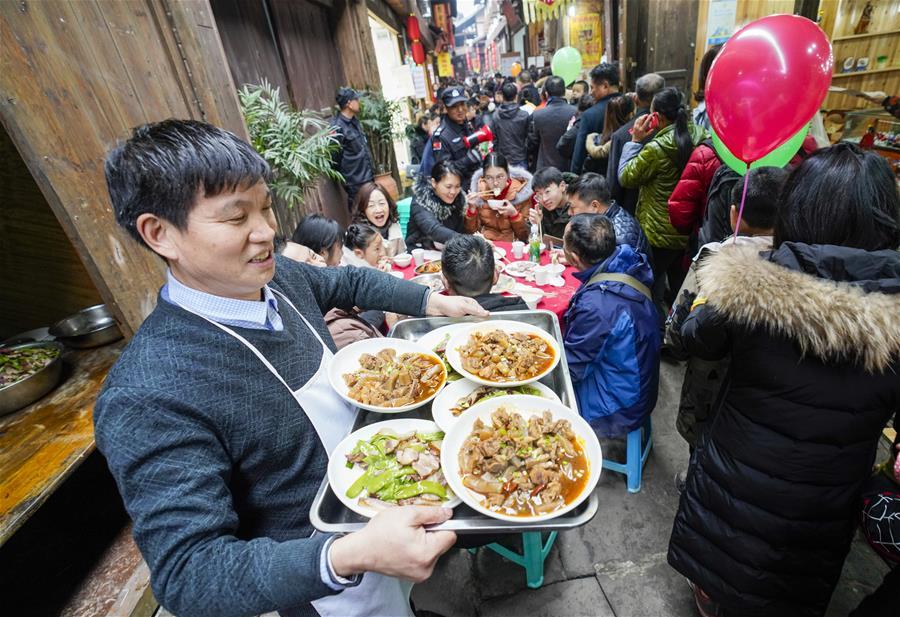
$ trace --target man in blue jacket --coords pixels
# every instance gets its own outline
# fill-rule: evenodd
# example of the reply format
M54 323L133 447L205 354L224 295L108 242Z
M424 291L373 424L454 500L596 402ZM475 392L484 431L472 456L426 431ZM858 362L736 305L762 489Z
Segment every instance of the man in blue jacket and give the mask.
M649 258L651 252L649 242L635 217L628 212L611 199L609 188L605 178L599 174L588 172L583 174L577 179L566 185L566 195L568 202L568 211L570 216L589 213L601 214L611 220L614 228L616 244L620 245L627 244Z
M587 158L586 149L586 137L591 133L602 133L604 125L606 106L610 99L619 96L619 75L617 66L609 63L601 63L593 68L590 72L591 87L590 92L595 101L594 105L582 114L573 154L570 171L576 174L581 174Z
M578 214L571 219L564 234L564 247L567 260L580 271L574 275L583 283L571 300L566 315L565 351L580 413L603 439L621 437L642 425L655 406L658 392L660 334L656 309L651 299L652 271L646 257L628 245L617 246L612 221L600 214Z

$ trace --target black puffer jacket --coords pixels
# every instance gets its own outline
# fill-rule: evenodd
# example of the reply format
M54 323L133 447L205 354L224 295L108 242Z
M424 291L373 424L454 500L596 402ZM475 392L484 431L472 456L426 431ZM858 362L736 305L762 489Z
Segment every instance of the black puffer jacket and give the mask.
M760 254L754 246L727 245L697 270L701 292L709 301L691 312L681 330L689 352L709 361L731 354L731 369L714 423L694 453L670 541L668 561L678 571L701 587L731 615L767 617L813 617L825 612L851 542L860 488L870 475L880 431L900 403L900 254L891 250L872 252L843 247L786 243L774 251Z
M444 244L455 235L463 230L463 215L465 207L465 200L462 190L452 204L447 204L440 200L435 193L428 178L423 178L413 186L413 195L410 208L410 214L405 241L409 250L418 247L429 249L435 249L435 242Z

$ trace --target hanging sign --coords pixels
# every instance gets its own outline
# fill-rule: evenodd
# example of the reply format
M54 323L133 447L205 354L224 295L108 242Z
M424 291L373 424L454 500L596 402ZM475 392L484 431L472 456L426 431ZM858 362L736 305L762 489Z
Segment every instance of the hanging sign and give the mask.
M453 77L454 73L452 64L452 60L449 52L444 51L438 54L437 57L438 73L439 77Z
M427 97L426 78L424 66L418 65L412 65L410 69L415 97L423 99Z
M581 54L583 67L590 68L600 63L602 50L601 22L599 13L587 13L571 17L569 21L570 46L576 48Z

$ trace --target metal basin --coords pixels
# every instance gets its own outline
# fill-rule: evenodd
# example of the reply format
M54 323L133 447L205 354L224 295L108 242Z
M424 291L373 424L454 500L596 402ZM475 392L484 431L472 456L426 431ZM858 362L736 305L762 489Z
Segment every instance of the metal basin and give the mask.
M44 396L58 384L62 375L62 357L63 347L55 342L40 342L38 343L27 343L3 348L10 350L15 350L27 348L49 348L58 350L58 356L44 367L32 375L11 384L0 387L0 416L19 410Z
M104 304L99 304L82 310L56 323L49 329L49 333L68 347L82 349L102 346L123 338L123 336L113 316Z

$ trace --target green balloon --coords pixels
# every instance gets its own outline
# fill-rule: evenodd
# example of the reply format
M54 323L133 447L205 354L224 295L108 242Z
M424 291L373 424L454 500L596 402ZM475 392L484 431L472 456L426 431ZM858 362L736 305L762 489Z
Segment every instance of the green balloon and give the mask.
M798 132L774 150L762 158L752 162L748 167L752 169L760 167L783 167L790 161L800 148L811 126L807 124ZM710 126L710 132L715 151L727 166L742 176L747 172L748 165L733 155Z
M561 77L567 86L573 83L578 77L582 69L582 58L580 52L576 49L572 47L564 47L557 50L551 61L551 69L553 75Z

